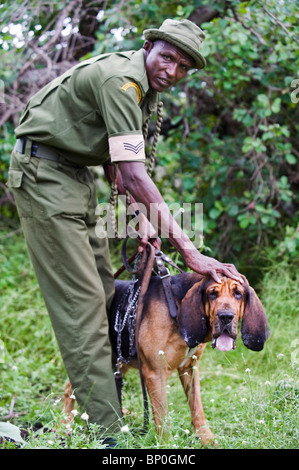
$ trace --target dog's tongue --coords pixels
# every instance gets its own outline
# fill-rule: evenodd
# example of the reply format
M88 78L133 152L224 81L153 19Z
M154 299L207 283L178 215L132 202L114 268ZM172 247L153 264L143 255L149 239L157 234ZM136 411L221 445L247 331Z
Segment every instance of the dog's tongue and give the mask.
M225 332L224 331L216 340L216 346L218 350L223 351L228 351L234 348L234 340Z

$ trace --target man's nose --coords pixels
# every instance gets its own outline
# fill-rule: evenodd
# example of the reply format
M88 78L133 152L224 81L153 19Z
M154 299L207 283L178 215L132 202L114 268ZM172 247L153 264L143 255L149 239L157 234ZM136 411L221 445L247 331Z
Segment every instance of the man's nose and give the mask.
M169 63L166 71L169 77L175 78L174 77L176 76L177 70L177 64L173 63L170 64Z

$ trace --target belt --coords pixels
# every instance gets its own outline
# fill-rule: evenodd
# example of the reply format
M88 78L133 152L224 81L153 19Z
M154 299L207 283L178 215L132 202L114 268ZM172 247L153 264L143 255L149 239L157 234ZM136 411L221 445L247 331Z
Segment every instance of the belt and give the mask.
M25 155L26 146L28 143L31 144L31 148L30 155L33 157L41 158L54 161L58 161L59 159L59 154L52 148L43 144L39 143L35 141L32 141L26 137L22 137L24 138L18 138L15 145L14 149L20 153Z

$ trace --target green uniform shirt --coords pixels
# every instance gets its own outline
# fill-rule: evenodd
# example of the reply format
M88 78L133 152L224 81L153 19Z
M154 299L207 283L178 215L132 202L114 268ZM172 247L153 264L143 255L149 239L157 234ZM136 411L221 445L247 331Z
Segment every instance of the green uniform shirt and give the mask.
M124 161L143 161L145 156L142 126L145 120L157 104L158 94L150 89L145 68L144 49L139 50L101 55L80 63L52 81L31 98L26 107L15 132L17 137L27 136L31 139L56 148L60 154L72 162L82 165L100 165L111 158L111 162Z

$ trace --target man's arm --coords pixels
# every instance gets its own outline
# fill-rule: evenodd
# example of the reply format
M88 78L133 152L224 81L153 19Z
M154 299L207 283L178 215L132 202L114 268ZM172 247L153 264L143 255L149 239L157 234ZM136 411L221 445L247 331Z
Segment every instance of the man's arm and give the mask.
M167 237L170 242L182 256L190 269L201 274L210 274L216 282L220 282L219 273L238 280L244 282L234 265L221 263L215 259L200 254L189 238L183 231L172 216L166 205L162 196L154 183L147 173L144 164L140 162L119 162L119 171L121 175L121 183L124 188L128 190L136 202L144 205L147 212L147 217L152 223L152 220L157 221L159 233L167 233ZM147 241L146 237L140 242L145 246Z
M157 235L156 231L154 228L143 214L142 212L138 215L138 219L139 225L138 230L140 237L139 251L142 251L147 242L150 241L159 251L161 248L161 239ZM111 164L104 164L103 166L106 177L110 185L114 182L115 176L114 172L115 170L115 166ZM117 174L117 186L118 194L125 195L126 189L124 186L120 169ZM134 211L137 212L139 209L139 207L131 193L130 194L130 203L132 206Z

